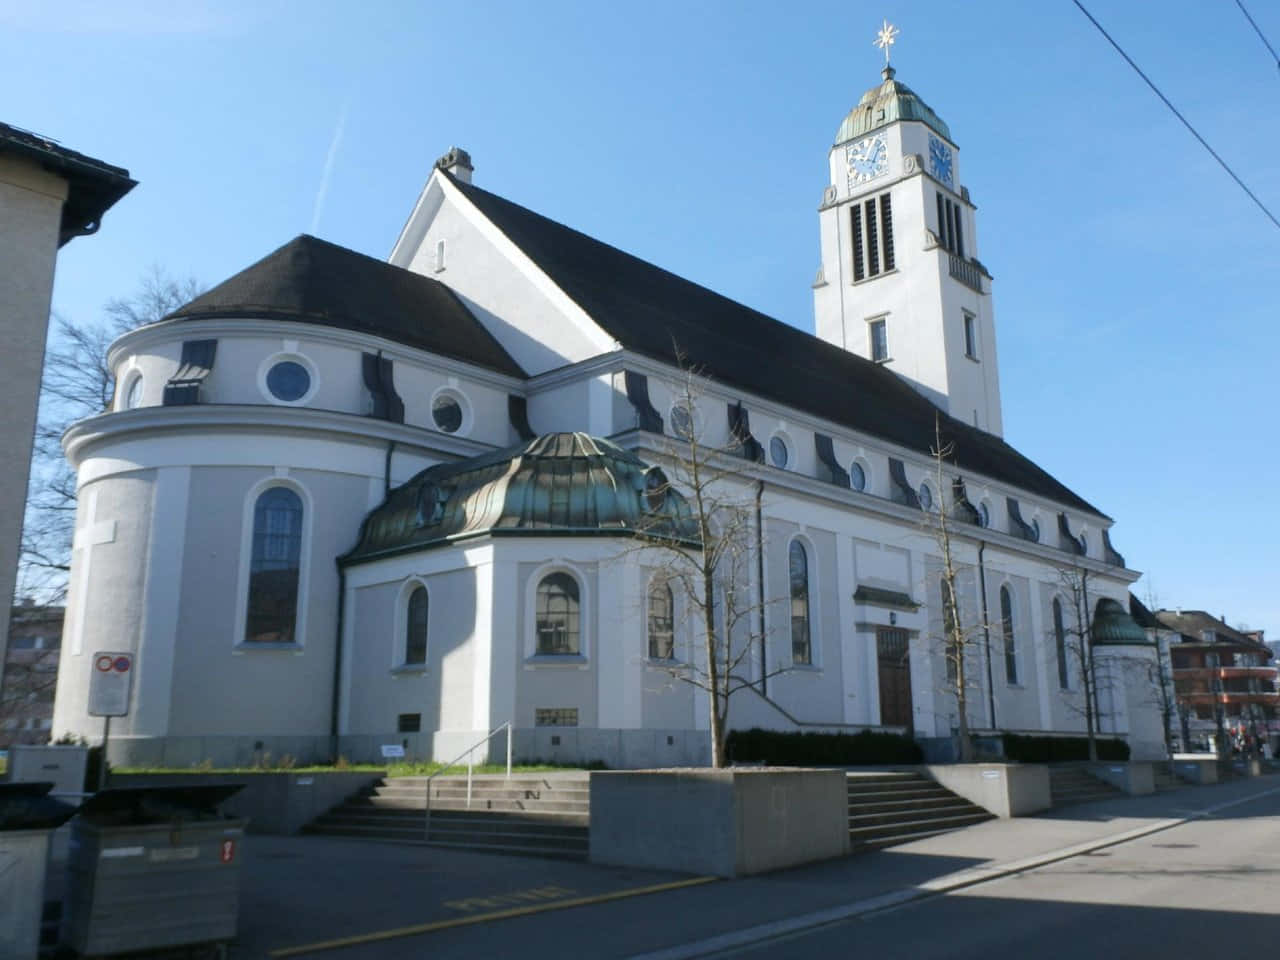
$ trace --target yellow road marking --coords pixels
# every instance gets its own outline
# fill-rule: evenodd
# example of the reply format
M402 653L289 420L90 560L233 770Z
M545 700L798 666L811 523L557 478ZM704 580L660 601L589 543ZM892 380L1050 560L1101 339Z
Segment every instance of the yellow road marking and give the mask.
M632 888L565 900L530 905L375 932L269 951L271 957L289 957L373 942L423 934L440 930L627 898L657 893L709 883L720 878L713 876L703 876L637 888Z

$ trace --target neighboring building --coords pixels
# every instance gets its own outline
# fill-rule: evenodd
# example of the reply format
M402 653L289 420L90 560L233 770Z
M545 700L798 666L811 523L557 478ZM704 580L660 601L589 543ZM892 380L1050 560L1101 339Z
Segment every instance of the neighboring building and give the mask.
M17 744L42 744L50 739L64 612L61 606L42 606L26 600L22 605L13 607L11 612L9 643L4 665L3 683L0 687L0 748Z
M67 149L46 138L0 123L0 343L4 346L0 359L0 490L0 595L6 608L13 596L57 250L74 238L95 233L105 212L135 185L126 171ZM0 651L4 650L9 625L0 618Z
M1222 619L1198 610L1159 611L1153 615L1166 630L1165 641L1177 703L1177 733L1182 749L1209 750L1221 747L1225 737L1239 738L1242 733L1260 742L1280 733L1280 694L1277 690L1277 672L1272 651L1262 640L1261 631L1243 632L1232 628Z
M436 163L387 264L303 235L165 318L119 339L109 354L118 387L113 411L73 426L64 442L81 487L54 731L97 735L84 710L93 651L132 648L138 663L131 714L112 726L113 759L139 763L246 762L254 751L372 760L380 743L405 742L412 754L446 758L511 720L519 755L626 765L705 762L708 750L706 698L670 676L698 650L699 629L660 574L632 545L638 525L659 522L683 539L689 505L660 481L688 433L732 450L721 487L747 506L763 555L749 573L767 643L731 708L730 725L821 731L881 727L946 739L957 724L942 647L942 567L929 516L944 501L957 519L958 599L965 625L996 624L972 654L971 727L1081 733L1085 716L1072 639L1097 627L1100 669L1115 676L1098 698L1104 733L1127 735L1136 757L1163 755L1159 713L1114 661L1154 656L1124 605L1136 576L1109 542L1110 518L1003 441L990 279L978 259L976 212L959 180L958 151L939 117L888 71L839 126L819 215L823 266L815 290L816 338L473 185L470 157L456 149ZM691 409L681 401L685 362L711 378ZM932 453L937 423L954 450L940 485Z

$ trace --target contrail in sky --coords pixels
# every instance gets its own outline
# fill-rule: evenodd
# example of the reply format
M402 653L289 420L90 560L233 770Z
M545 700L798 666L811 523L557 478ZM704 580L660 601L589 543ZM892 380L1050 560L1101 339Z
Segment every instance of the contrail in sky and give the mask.
M348 96L344 101L328 150L319 187L316 196L313 211L313 215L309 232L314 236L317 232L323 211L333 167L338 150L340 146L352 97Z

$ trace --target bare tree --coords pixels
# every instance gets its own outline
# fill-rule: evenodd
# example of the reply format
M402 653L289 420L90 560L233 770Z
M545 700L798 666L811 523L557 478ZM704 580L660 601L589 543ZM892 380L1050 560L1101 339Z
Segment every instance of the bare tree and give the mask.
M945 464L954 457L955 450L952 442L943 442L940 418L935 417L935 439L931 452L934 462L937 498L927 511L926 527L936 542L941 555L942 571L940 586L942 631L940 637L936 636L934 645L941 648L946 670L945 690L955 701L957 722L958 750L960 762L972 762L975 756L968 718L970 689L976 687L969 670L973 651L986 641L986 629L982 621L964 617L960 601L958 567L954 542L957 532L954 503L949 503L946 491L955 489L955 485L947 481Z
M1089 761L1098 761L1097 736L1102 715L1099 704L1100 677L1092 640L1088 571L1078 566L1063 566L1058 568L1059 585L1068 598L1067 608L1055 610L1051 627L1052 648L1057 659L1060 678L1075 679L1082 695L1078 703L1070 698L1065 700L1068 709L1084 717L1088 741ZM1109 674L1103 681L1110 682Z
M110 407L116 387L107 359L109 345L125 332L158 320L198 296L201 287L194 279L174 280L155 266L142 278L134 294L107 302L99 323L84 323L55 315L46 353L19 562L16 597L37 597L45 603L59 603L65 594L76 508L76 479L61 451L61 437L68 427L79 420L102 413Z
M673 682L689 684L708 696L713 767L727 765L726 745L732 696L786 670L780 666L753 672L757 658L765 648L764 609L767 604L760 583L763 536L747 487L750 481L742 469L741 438L731 437L728 445L709 443L698 411L698 402L705 393L706 377L680 359L683 373L672 426L678 439L668 443L664 459L672 474L653 472L645 494L659 498L678 492L688 504L688 536L680 536L663 521L641 531L637 549L642 563L655 570L655 582L669 586L680 599L690 637L689 662L661 665Z

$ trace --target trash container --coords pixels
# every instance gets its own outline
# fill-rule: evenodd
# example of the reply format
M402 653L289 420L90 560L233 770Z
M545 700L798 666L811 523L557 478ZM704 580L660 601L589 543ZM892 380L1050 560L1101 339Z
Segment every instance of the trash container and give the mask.
M239 877L245 821L219 814L217 806L244 786L240 784L223 785L108 789L87 799L72 827L68 869L68 890L63 912L63 942L82 955L101 956L161 948L226 943L236 935L239 894Z
M53 786L53 782L23 782L19 783L0 783L0 957L34 960L39 950L50 834L76 813L77 808L47 796Z

